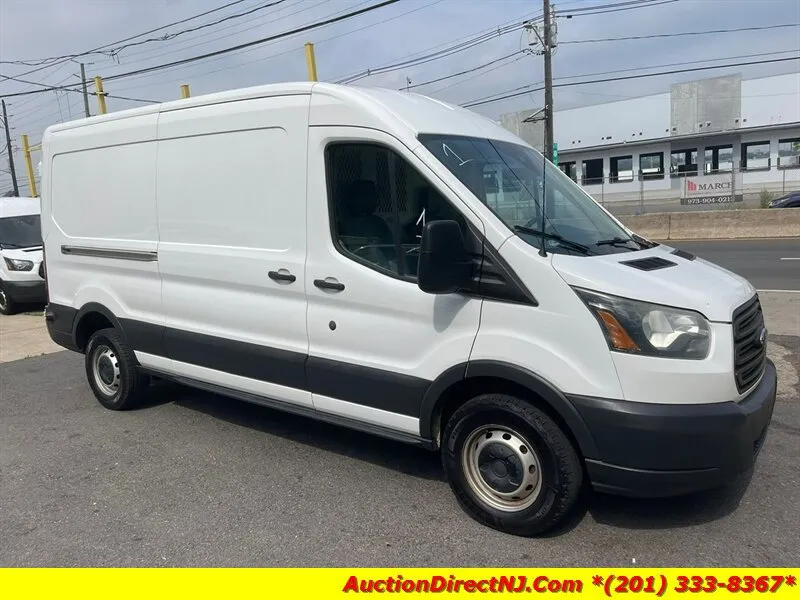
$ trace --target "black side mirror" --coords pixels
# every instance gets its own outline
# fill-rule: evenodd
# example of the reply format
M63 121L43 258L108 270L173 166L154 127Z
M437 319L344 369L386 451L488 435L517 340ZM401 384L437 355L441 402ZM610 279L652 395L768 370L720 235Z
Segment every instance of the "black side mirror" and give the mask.
M418 287L424 292L434 294L444 294L453 293L467 286L472 273L472 263L466 249L461 229L457 222L452 220L442 220L427 223L423 229L418 266Z

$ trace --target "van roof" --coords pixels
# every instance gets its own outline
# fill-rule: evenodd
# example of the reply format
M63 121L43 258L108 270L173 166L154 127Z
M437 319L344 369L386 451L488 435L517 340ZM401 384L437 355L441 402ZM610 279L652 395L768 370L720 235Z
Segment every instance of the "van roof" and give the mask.
M403 138L409 134L430 133L479 137L503 140L521 144L525 143L493 121L469 110L419 94L382 88L373 88L314 82L292 82L243 88L198 96L78 120L50 126L46 132L46 136L64 130L139 116L206 105L273 96L303 94L320 95L347 107L380 122L381 126ZM312 124L321 125L324 121Z
M40 214L41 209L39 198L21 197L0 197L0 218L10 217L23 215Z

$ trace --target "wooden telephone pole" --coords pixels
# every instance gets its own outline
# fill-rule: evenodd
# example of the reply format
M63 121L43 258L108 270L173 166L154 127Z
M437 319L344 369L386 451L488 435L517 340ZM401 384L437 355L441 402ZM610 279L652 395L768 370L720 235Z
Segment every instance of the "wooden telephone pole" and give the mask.
M545 157L552 162L554 145L553 122L554 111L553 111L552 66L551 62L552 58L552 18L550 0L543 0L544 22L543 41L542 39L544 62L545 107L544 134L544 151Z

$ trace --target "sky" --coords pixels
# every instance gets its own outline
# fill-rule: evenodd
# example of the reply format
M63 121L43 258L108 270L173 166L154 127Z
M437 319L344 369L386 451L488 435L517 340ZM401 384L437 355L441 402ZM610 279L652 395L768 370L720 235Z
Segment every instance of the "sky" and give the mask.
M417 92L459 105L526 85L537 88L544 77L542 56L520 52L528 47L528 36L519 27L504 33L502 28L542 15L541 0L401 0L394 4L327 26L194 63L106 82L108 112L145 105L131 100L164 101L180 97L180 84L189 84L192 96L253 85L307 79L304 42L314 42L319 80L335 82L349 75L427 55L483 33L495 32L486 41L442 58L359 79L356 84L400 89L486 65L479 70L413 88ZM672 65L655 71L697 66L800 56L800 0L654 0L650 6L598 14L580 14L590 7L624 3L631 0L553 0L557 16L558 42L553 59L554 79L626 70ZM11 63L85 52L226 5L232 0L0 0L0 96L42 88L2 77L15 77L49 86L79 84L79 65L69 60L46 68ZM85 62L87 78L113 75L194 56L262 38L376 4L382 0L244 0L226 8L134 40L162 37L252 9L251 14L192 32L122 49L114 57L94 52L74 60ZM800 60L555 89L554 106L559 110L668 91L671 83L735 73L746 79L799 71ZM38 143L47 125L83 117L84 105L81 93L46 91L38 94L6 98L18 181L23 195L28 192L26 169L19 149L21 133L28 134L32 144ZM530 92L510 99L475 106L471 109L496 120L503 113L540 107L543 102L543 92ZM601 42L586 41L603 38L658 35L776 25L792 25L777 29ZM11 188L7 153L0 154L0 195ZM90 97L91 114L98 113L96 98Z

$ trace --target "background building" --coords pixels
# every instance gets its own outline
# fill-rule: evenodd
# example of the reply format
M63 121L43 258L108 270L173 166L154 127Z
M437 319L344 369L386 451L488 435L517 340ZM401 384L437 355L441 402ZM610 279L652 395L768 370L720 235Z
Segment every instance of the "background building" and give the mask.
M734 75L673 84L668 93L619 100L601 104L556 112L554 120L559 167L596 198L618 213L649 212L660 210L685 210L692 207L756 206L769 197L800 189L800 73L748 80ZM524 122L536 109L501 116L501 124L538 148L542 147L542 122Z

